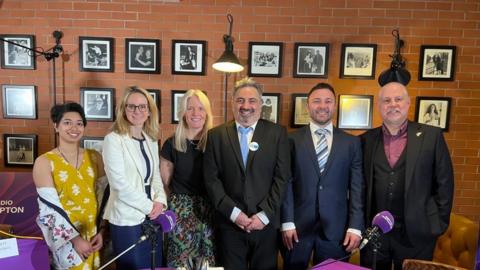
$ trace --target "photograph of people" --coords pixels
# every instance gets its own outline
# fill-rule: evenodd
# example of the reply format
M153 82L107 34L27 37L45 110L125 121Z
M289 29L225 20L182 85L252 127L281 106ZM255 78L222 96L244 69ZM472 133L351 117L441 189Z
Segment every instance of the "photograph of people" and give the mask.
M27 66L31 65L31 57L28 52L28 49L18 46L14 44L8 44L8 49L9 47L8 54L8 59L7 64L12 65ZM25 39L11 39L9 40L23 46L28 47L28 41Z
M88 99L93 99L93 102L88 105L87 115L89 116L93 115L94 116L108 116L108 108L107 101L105 95L102 95L94 94L92 95L88 95Z
M180 48L180 68L184 70L195 70L197 67L197 50L196 46L191 46L181 45Z
M425 113L423 116L423 123L434 126L440 127L441 125L440 117L440 113L438 109L437 110L437 106L435 103L430 103L425 111Z
M131 52L135 56L130 58L134 60L131 62L131 67L134 67L153 68L154 65L152 52L153 46L147 45L131 45L132 49L135 49ZM135 50L136 47L136 52Z
M85 66L90 67L107 67L108 65L107 44L87 43L86 58L85 56L86 61Z
M152 221L165 211L167 205L167 201L160 174L158 139L159 130L158 123L158 109L150 95L146 90L132 85L126 89L116 110L117 117L108 135L104 138L102 155L104 160L105 170L110 186L110 197L107 203L104 216L110 223L110 235L112 240L114 255L119 254L138 241L142 235L152 228ZM116 260L116 269L135 269L151 267L151 248L150 241L143 241L133 249ZM154 260L157 267L162 266L162 233L159 229L152 237L156 237L157 241L156 251Z
M175 133L163 145L161 152L160 170L165 189L168 191L168 201L170 209L177 214L177 224L172 232L166 235L167 252L166 252L167 267L181 267L187 265L189 258L201 258L211 266L216 266L214 242L213 217L213 207L207 196L203 176L203 155L207 141L207 132L212 126L212 114L209 100L201 90L193 89L185 93L178 104L179 120Z
M101 265L98 251L102 248L103 238L97 222L98 207L95 187L98 181L105 181L102 159L99 153L93 150L80 148L80 141L87 123L82 106L76 103L68 103L53 106L50 112L55 131L58 135L59 141L58 146L37 158L33 170L33 177L39 197L39 214L36 222L40 228L52 254L54 269L96 269Z
M269 121L276 122L273 115L272 116L273 109L272 102L270 98L265 98L263 103L262 108L261 118Z

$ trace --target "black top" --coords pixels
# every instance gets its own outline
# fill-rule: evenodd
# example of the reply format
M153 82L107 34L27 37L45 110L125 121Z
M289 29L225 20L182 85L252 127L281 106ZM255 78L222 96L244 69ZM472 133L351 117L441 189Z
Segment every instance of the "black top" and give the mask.
M146 174L144 180L145 186L145 190L149 198L151 199L151 188L149 178L150 180L151 172L151 162L145 150L144 143L145 143L145 139L140 139L133 137L132 138L138 142L139 142L139 146L143 157L144 157L146 166Z
M173 175L169 186L171 191L174 193L178 194L201 195L205 197L206 193L203 181L203 153L197 149L198 140L191 141L187 140L187 150L185 153L177 151L173 145L175 138L171 137L163 144L160 155L174 164Z

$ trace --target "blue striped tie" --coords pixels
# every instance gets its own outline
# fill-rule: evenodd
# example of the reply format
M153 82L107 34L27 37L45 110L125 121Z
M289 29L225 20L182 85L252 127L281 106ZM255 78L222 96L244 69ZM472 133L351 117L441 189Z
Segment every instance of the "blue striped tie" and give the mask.
M240 125L239 129L240 135L241 133L240 140L240 145L243 162L245 167L246 167L247 159L249 150L248 145L248 139L247 135L251 128L249 127L241 127Z
M319 136L319 140L315 148L316 151L317 161L319 165L320 170L321 174L324 171L326 163L327 163L329 151L328 150L328 145L327 141L326 136L329 132L328 130L320 128L314 132Z

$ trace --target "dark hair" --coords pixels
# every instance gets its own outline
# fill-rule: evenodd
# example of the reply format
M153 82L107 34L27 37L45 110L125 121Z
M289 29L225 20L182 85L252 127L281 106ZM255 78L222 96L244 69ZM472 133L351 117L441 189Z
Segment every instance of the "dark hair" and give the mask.
M330 90L333 94L336 97L334 89L330 84L321 82L316 85L309 91L307 99L310 98L311 94L315 91L321 89L326 89Z
M76 112L81 116L84 126L88 125L87 124L87 121L85 115L83 107L79 104L75 102L68 102L64 104L58 104L53 106L50 111L50 117L53 122L53 123L58 124L61 120L66 112Z

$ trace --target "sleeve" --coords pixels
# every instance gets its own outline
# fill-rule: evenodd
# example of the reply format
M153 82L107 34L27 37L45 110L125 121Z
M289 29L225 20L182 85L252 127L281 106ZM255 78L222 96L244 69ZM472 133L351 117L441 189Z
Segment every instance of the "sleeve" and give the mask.
M351 164L350 168L349 201L349 228L358 230L363 232L364 228L364 195L365 193L364 188L363 165L362 161L363 159L360 138L356 137L353 137L352 147Z
M167 206L167 202L166 195L160 173L160 162L158 156L158 142L154 140L151 144L152 146L154 158L155 159L153 171L152 184L152 188L154 192L153 196L153 201L159 202L166 206Z
M438 130L435 149L434 178L435 183L434 198L438 208L440 219L441 228L442 232L448 229L453 200L454 184L453 166L448 148L442 133Z
M293 224L288 225L284 226L290 228L295 228L294 223L294 204L293 187L293 183L294 179L293 178L295 174L295 143L293 138L289 138L290 154L291 160L290 164L292 177L291 176L286 185L285 198L282 203L281 210L281 223L291 223Z
M153 203L147 196L146 192L138 192L131 183L132 179L127 179L125 164L125 156L122 138L118 135L114 133L111 133L105 137L103 145L103 152L102 152L104 163L105 172L107 176L110 185L110 189L116 191L118 195L118 199L127 205L140 211L146 215L150 213L153 207Z
M170 137L170 138L166 140L162 147L160 154L161 157L173 163L175 163L174 151L173 142L173 137Z
M212 133L211 130L208 134L208 138L203 160L204 170L204 181L207 192L216 210L223 214L226 219L230 219L233 210L236 206L234 201L226 194L220 175L221 168L219 168L219 164L221 164L220 159L222 159L219 152L220 150L215 148L218 146L216 144L219 140L218 135L219 137L218 130L214 130Z
M62 215L52 208L38 199L39 209L39 214L36 221L43 234L45 240L51 251L52 251L55 264L69 268L83 263L81 259L74 249L71 240L79 235L77 231ZM63 209L56 190L50 187L43 187L41 188L36 188L38 193L42 198Z
M289 144L285 128L281 127L280 133L277 140L277 145L278 149L276 157L276 164L274 169L273 178L273 182L269 192L265 199L260 202L259 207L264 211L266 215L269 220L275 220L275 216L278 210L279 211L285 194L284 194L287 184L291 177Z

